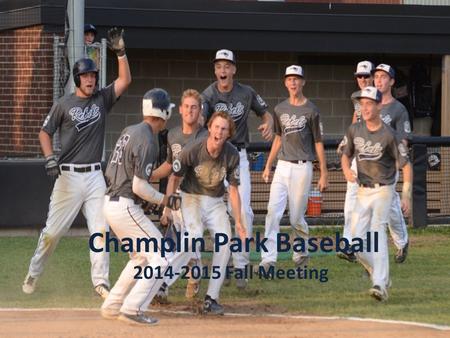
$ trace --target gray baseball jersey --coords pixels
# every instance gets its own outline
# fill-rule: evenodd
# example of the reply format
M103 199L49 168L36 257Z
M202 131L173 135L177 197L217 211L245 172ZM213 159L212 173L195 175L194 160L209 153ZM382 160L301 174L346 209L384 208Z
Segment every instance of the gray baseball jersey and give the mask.
M363 122L352 124L348 129L343 141L343 153L350 158L354 156L356 160L359 183L371 185L375 183L389 185L395 183L395 178L397 170L396 165L397 160L401 169L409 160L407 149L393 129L386 124L382 124L381 128L374 132L368 130L364 121Z
M68 95L61 98L52 107L43 124L42 130L52 136L59 127L60 131L61 152L59 156L59 163L87 164L101 161L104 141L105 123L106 115L110 110L117 99L114 90L114 83L96 92L90 98L81 98L73 94Z
M138 199L132 190L132 185L133 177L136 176L147 181L150 177L157 160L159 150L155 142L154 135L149 124L142 122L138 124L129 126L124 129L116 143L114 150L110 157L105 174L108 185L106 194L112 196L120 196L134 199Z
M221 152L217 158L211 157L207 150L207 138L190 143L182 150L180 160L175 160L173 164L174 174L179 177L184 177L180 187L182 191L193 194L207 195L213 197L220 197L225 194L224 178L232 185L239 186L239 153L235 147L230 143L226 142Z
M185 145L192 141L208 136L208 130L201 127L191 134L183 134L182 130L182 126L178 126L169 130L168 135L167 159L166 159L168 163L172 163L174 160L179 159L181 152Z
M411 135L411 127L409 119L408 111L402 103L395 99L391 103L382 105L381 113L381 117L383 121L394 129L399 135L400 139L410 139Z
M230 92L224 93L219 92L217 88L217 82L212 83L209 87L206 88L202 94L203 106L203 113L207 121L215 111L226 111L232 118L236 125L236 133L231 142L235 144L245 144L246 147L249 143L249 134L247 120L249 116L250 110L253 110L257 116L262 116L267 110L268 106L260 96L256 93L252 87L234 81L233 88Z
M315 142L322 142L323 128L320 119L320 114L318 109L309 99L301 106L290 105L288 98L275 107L274 128L275 133L281 137L282 144L279 159L288 161L295 160L313 161L315 158Z

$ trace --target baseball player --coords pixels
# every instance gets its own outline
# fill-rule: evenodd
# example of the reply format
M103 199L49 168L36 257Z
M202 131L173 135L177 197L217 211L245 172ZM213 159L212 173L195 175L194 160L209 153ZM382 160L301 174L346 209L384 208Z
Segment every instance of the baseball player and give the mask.
M41 232L36 250L31 260L28 272L23 284L23 292L30 294L34 292L38 278L43 272L45 263L53 252L62 236L67 232L80 209L86 217L89 233L107 232L107 226L101 211L106 188L100 164L103 149L106 115L120 96L127 88L131 81L130 69L125 51L123 32L114 27L108 32L110 48L118 55L118 78L108 86L98 91L96 87L98 80L98 70L92 59L79 59L73 67L73 75L76 87L75 93L64 96L54 104L44 122L38 137L46 160L45 168L48 176L55 182L50 200L48 215L45 228ZM109 257L107 253L96 253L90 252L92 282L97 293L103 297L109 293ZM58 159L52 151L52 136L59 128L62 149ZM101 246L102 241L98 238L95 244Z
M392 87L395 82L395 71L391 66L384 64L379 64L373 71L374 81L375 87L382 93L382 100L381 117L384 123L392 127L398 134L403 143L407 146L408 140L411 136L411 128L408 113L404 105L397 100L392 95ZM390 232L397 250L394 259L396 263L403 263L406 259L409 245L407 228L401 211L400 198L399 194L395 191L393 202L391 206L389 226ZM395 179L398 180L398 171Z
M306 210L313 173L312 161L317 157L320 165L320 176L317 187L322 191L328 186L328 177L324 147L322 141L323 130L318 109L312 102L303 95L305 81L302 66L292 65L285 70L284 84L289 94L289 98L278 104L275 108L274 126L275 136L262 176L265 182L268 182L273 162L280 151L278 161L271 186L266 218L265 223L265 238L267 238L267 252L261 251L261 266L266 269L275 264L277 257L276 244L280 221L286 207L287 198L289 201L289 207L290 221L295 237L303 237L307 242L309 231L308 226L304 217ZM293 257L296 266L303 266L307 265L309 257L308 253L294 252Z
M365 239L363 251L355 252L359 260L370 273L372 284L369 294L379 301L385 301L388 297L387 289L390 285L389 270L388 245L386 231L389 220L389 210L394 199L397 167L403 168L404 181L402 195L402 209L407 215L410 205L412 168L409 162L407 148L392 129L381 120L380 112L381 108L381 92L374 87L369 86L361 90L359 97L363 121L350 126L344 138L342 161L343 172L347 181L356 182L359 186L351 224L353 237L366 238L368 232L371 232L371 249L378 245L378 250L368 251L368 244ZM357 173L351 170L350 165L352 156L356 159L357 167ZM378 236L378 240L375 244L375 232Z
M201 109L201 98L199 92L193 89L186 89L182 95L179 110L183 125L172 128L168 133L168 138L167 159L161 166L157 168L152 176L152 179L166 177L172 173L172 165L174 161L180 159L181 152L185 145L201 138L207 137L207 130L199 125L199 120ZM184 228L181 213L181 211L172 211L167 208L164 210L162 223L166 224L169 222L167 218L171 219L175 226L177 231L181 232ZM200 279L189 278L186 290L186 298L192 298L198 295ZM158 292L157 297L159 303L167 303L168 288L163 286ZM172 185L174 177L171 174L168 185ZM170 286L176 279L166 281L166 285ZM196 260L191 264L201 266L201 262ZM200 252L197 251L194 257L200 257Z
M273 121L271 114L267 110L267 105L261 97L250 86L244 85L234 80L234 76L236 72L236 60L233 52L225 49L217 50L214 62L214 69L216 81L206 88L202 94L203 102L203 110L204 118L208 121L214 111L226 111L232 118L236 126L236 133L231 140L239 152L240 156L240 182L239 191L241 198L242 211L241 212L243 222L248 236L252 237L252 230L254 214L251 208L251 187L249 165L246 149L249 142L249 134L247 122L251 109L255 112L257 116L261 118L263 123L258 127L264 139L271 141ZM249 262L249 253L237 253L232 255L235 269L244 269ZM236 283L237 287L242 289L246 287L248 281L244 279L237 279Z
M154 135L165 128L166 121L170 118L172 106L169 95L164 89L154 88L146 93L143 98L143 121L139 124L128 126L122 131L109 160L105 175L108 183L108 188L104 197L104 213L107 221L118 238L131 238L136 245L141 238L154 238L160 242L162 235L152 222L144 213L141 204L144 200L155 204L164 206L169 203L168 197L155 190L148 182L157 159L159 150L154 140ZM154 274L149 278L135 279L137 266L154 268L159 267L164 271L168 264L167 259L162 257L159 246L156 250L134 250L130 255L130 259L119 278L101 307L102 316L110 319L115 318L132 324L153 325L157 323L157 319L146 316L144 313L163 281Z
M90 45L93 44L96 37L97 33L96 27L92 24L85 24L84 27L84 42L86 45Z
M189 144L183 149L180 159L173 162L174 184L168 186L168 194L175 190L179 186L181 177L183 177L180 187L182 200L181 205L182 214L184 221L184 228L190 238L203 238L204 226L208 229L212 238L217 234L222 234L231 237L231 229L226 205L223 200L225 192L225 178L229 184L228 194L235 220L236 232L243 241L246 237L246 230L241 221L240 211L241 207L238 187L239 183L239 154L235 147L226 140L233 138L235 131L234 122L227 112L215 112L208 122L208 137ZM211 271L217 270L219 275L211 276L204 302L203 312L220 315L224 313L223 306L218 303L219 293L226 274L226 268L230 253L229 243L214 250L211 267ZM177 269L180 263L187 262L191 258L191 254L182 254L176 253L173 264Z
M361 112L358 98L361 92L361 90L368 86L373 86L373 79L372 72L374 65L369 61L362 61L357 64L356 72L354 73L358 86L360 89L351 94L351 98L354 108L354 112L352 120L352 123L356 123L361 121ZM347 240L351 241L351 217L355 204L358 187L357 183L348 181L347 184L344 207L344 222L343 235ZM348 260L350 262L356 262L356 256L351 252L340 251L336 254L340 258ZM351 162L351 169L357 173L356 162L354 158ZM342 155L341 144L338 148L338 155Z

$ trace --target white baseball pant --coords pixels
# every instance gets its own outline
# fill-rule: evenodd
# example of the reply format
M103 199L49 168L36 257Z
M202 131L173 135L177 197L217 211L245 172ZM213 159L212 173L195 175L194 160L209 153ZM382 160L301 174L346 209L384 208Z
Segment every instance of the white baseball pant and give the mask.
M152 246L149 251L142 250L139 252L133 251L130 255L130 259L120 275L117 281L102 305L102 309L107 310L118 310L126 314L135 315L139 312L146 311L151 301L156 294L163 282L163 278L157 278L156 272L149 278L135 279L137 271L135 267L139 266L143 268L150 266L154 273L157 267L161 267L161 273L163 276L168 264L168 259L162 257L159 249L155 253ZM104 196L104 213L107 221L119 240L125 237L132 238L134 248L136 248L137 239L150 238L155 238L160 244L162 235L151 221L144 213L140 205L135 204L133 200L128 198L120 197L118 201L110 201L110 196Z
M389 213L389 230L394 243L397 249L401 249L404 248L408 241L408 233L406 223L404 219L403 214L401 208L401 202L399 194L397 191L394 191L393 201L392 202ZM395 179L394 187L396 186L399 176L399 172L397 171Z
M293 232L294 237L300 237L307 241L309 237L309 229L304 216L307 208L308 199L313 175L313 169L312 162L308 161L303 163L292 163L287 161L279 160L277 164L270 190L270 194L267 211L268 211L265 222L265 237L267 239L266 246L269 252L261 251L261 264L274 264L277 260L277 235L280 229L280 222L286 207L287 200L289 200L289 210L290 222ZM294 252L293 257L294 262L298 262L302 256L308 256L308 253Z
M45 228L41 232L35 252L31 260L29 268L29 274L33 277L39 277L43 272L45 264L55 249L60 239L70 228L80 209L87 220L88 229L90 234L97 233L104 233L108 230L108 226L105 221L102 211L104 195L106 190L105 181L101 170L98 170L82 173L72 171L74 167L84 167L89 166L89 164L82 164L78 165L70 164L63 164L71 167L71 171L61 171L61 174L56 181L50 199L49 210ZM90 251L91 271L91 278L94 286L101 284L109 285L109 253L104 252L98 253ZM104 240L97 237L94 244L99 247L104 247ZM96 163L90 165L93 169L101 163Z
M355 253L359 260L371 273L371 277L373 285L377 285L385 289L389 282L389 264L387 235L386 231L389 219L389 210L391 206L395 190L394 185L387 185L373 188L359 187L357 195L357 199L354 211L352 215L352 238L356 237L363 239L363 251ZM366 238L369 231L372 239L371 246L371 252L367 252L367 242ZM374 253L375 242L374 233L378 231L378 251Z
M189 194L182 191L182 199L181 208L185 225L185 229L189 234L189 238L202 238L205 226L209 231L211 238L215 239L215 235L219 233L227 235L231 240L231 228L227 211L227 207L222 197L212 197L204 195ZM226 272L226 268L230 253L230 247L228 242L228 245L222 245L218 250L213 252L212 267L216 267L218 267L220 274L219 278L211 278L208 285L207 295L216 300L219 298L220 291ZM173 262L171 257L171 264L179 266L179 252L173 256ZM187 261L183 260L182 264L186 264L193 255L187 254ZM214 271L211 267L210 271Z
M357 192L359 187L356 182L351 182L347 181L347 188L345 197L344 210L344 218L343 237L347 239L351 243L352 238L351 235L351 225L352 213L355 207L356 200L357 196ZM356 161L354 158L351 163L351 169L357 174L357 168Z
M254 215L251 206L251 182L249 164L246 149L241 149L240 153L240 184L238 188L241 201L241 219L243 226L245 226L247 234L247 238L251 238L253 235L253 223ZM238 269L244 269L250 262L250 252L239 252L232 254L234 267ZM232 216L230 200L228 201L228 209ZM239 238L235 228L234 235Z

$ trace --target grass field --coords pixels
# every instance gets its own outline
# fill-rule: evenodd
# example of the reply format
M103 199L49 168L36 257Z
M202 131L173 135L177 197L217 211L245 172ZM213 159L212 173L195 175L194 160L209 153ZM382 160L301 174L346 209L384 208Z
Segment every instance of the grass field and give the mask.
M389 299L387 303L379 303L368 297L369 281L364 275L360 264L351 264L336 258L334 254L317 253L311 261L310 267L327 270L328 281L323 283L316 280L261 280L257 278L252 279L246 291L239 291L233 286L222 288L221 301L228 311L250 313L282 313L315 315L350 316L415 321L428 323L450 325L450 227L410 230L410 251L407 261L403 264L394 264L392 258L393 248L391 244L391 276L393 285L389 292ZM94 295L90 279L90 270L88 244L87 238L63 238L46 268L44 275L40 278L36 292L30 296L21 292L21 285L27 271L29 260L35 249L37 238L21 237L4 238L0 239L0 307L17 307L32 308L55 307L82 307L95 308L101 306L101 299ZM170 291L170 299L174 307L186 304L184 293L185 281L179 281ZM114 282L128 259L127 255L113 253L111 257L111 280ZM286 254L280 257L278 268L290 268L294 265ZM312 236L334 235L335 230L313 230ZM205 292L207 281L202 281L202 292ZM252 253L253 263L257 264L257 255Z

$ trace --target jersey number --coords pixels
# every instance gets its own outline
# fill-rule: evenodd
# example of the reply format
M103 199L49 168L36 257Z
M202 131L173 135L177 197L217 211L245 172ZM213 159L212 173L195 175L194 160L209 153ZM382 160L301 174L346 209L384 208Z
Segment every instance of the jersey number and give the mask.
M123 150L126 146L130 139L130 136L127 134L125 134L120 137L116 143L113 155L111 161L111 163L117 163L118 165L122 165L122 162Z

